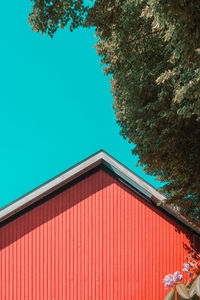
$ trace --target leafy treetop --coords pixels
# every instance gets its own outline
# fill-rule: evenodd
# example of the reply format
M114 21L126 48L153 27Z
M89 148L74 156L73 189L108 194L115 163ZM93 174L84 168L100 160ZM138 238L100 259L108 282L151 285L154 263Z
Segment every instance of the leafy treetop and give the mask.
M200 191L200 58L200 0L97 0L89 5L82 0L33 0L34 4L29 18L29 22L34 30L53 35L59 27L63 28L67 26L72 30L79 26L95 26L98 39L96 45L97 53L101 57L101 61L104 66L104 72L112 77L111 82L114 101L114 107L118 123L121 127L121 135L134 145L133 153L139 155L139 163L143 166L146 173L158 176L159 180L166 182L163 191L167 197L167 202L179 208L180 212L190 218L199 217L200 203L199 199Z

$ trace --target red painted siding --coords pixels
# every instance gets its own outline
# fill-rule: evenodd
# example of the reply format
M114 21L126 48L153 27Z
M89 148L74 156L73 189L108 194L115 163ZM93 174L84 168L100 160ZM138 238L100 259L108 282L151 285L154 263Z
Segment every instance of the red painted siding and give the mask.
M0 229L0 268L1 272L0 285L0 300L47 300L51 299L84 300L120 300L139 299L152 300L163 299L165 292L162 283L163 277L167 274L181 269L185 253L183 243L189 244L187 235L191 237L190 232L184 227L148 203L104 171L100 170L79 182L37 207L24 214Z

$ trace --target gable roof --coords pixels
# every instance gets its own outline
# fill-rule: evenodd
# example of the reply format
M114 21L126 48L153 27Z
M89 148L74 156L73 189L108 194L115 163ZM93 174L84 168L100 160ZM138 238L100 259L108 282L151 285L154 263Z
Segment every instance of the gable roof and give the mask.
M98 152L77 164L30 192L19 198L1 209L0 210L0 223L1 223L17 213L21 211L36 202L60 188L71 182L90 171L99 166L103 166L120 179L127 185L137 193L139 194L148 201L155 205L157 203L165 199L164 195L160 193L151 185L137 175L126 167L103 150L98 151ZM169 207L164 206L160 209L162 209L177 219L198 234L200 234L200 230L189 223L186 219L179 215L176 211Z

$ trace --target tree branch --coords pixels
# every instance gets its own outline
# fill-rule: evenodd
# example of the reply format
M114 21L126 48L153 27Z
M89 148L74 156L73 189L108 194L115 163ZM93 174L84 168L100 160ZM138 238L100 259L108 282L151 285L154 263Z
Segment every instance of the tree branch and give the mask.
M156 33L162 32L164 29L160 29L162 30L159 30L152 32L146 34L139 38L134 38L134 39L127 42L128 43L129 43L140 40L146 37L147 36L149 36Z

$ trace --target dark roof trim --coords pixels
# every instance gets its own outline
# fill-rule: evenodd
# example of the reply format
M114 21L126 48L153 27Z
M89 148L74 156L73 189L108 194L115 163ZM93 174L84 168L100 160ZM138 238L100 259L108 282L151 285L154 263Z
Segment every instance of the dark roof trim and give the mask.
M55 191L61 187L73 181L77 178L91 170L96 167L100 165L104 165L114 173L118 176L122 178L124 182L126 182L137 192L143 195L147 199L151 200L152 202L161 201L166 198L161 194L152 186L145 181L137 175L101 149L100 151L91 156L62 173L47 182L16 200L12 202L8 205L0 209L0 223L29 206ZM189 227L198 234L200 234L199 230L195 228L183 218L176 213L176 211L164 207L163 209L172 215L177 219Z

